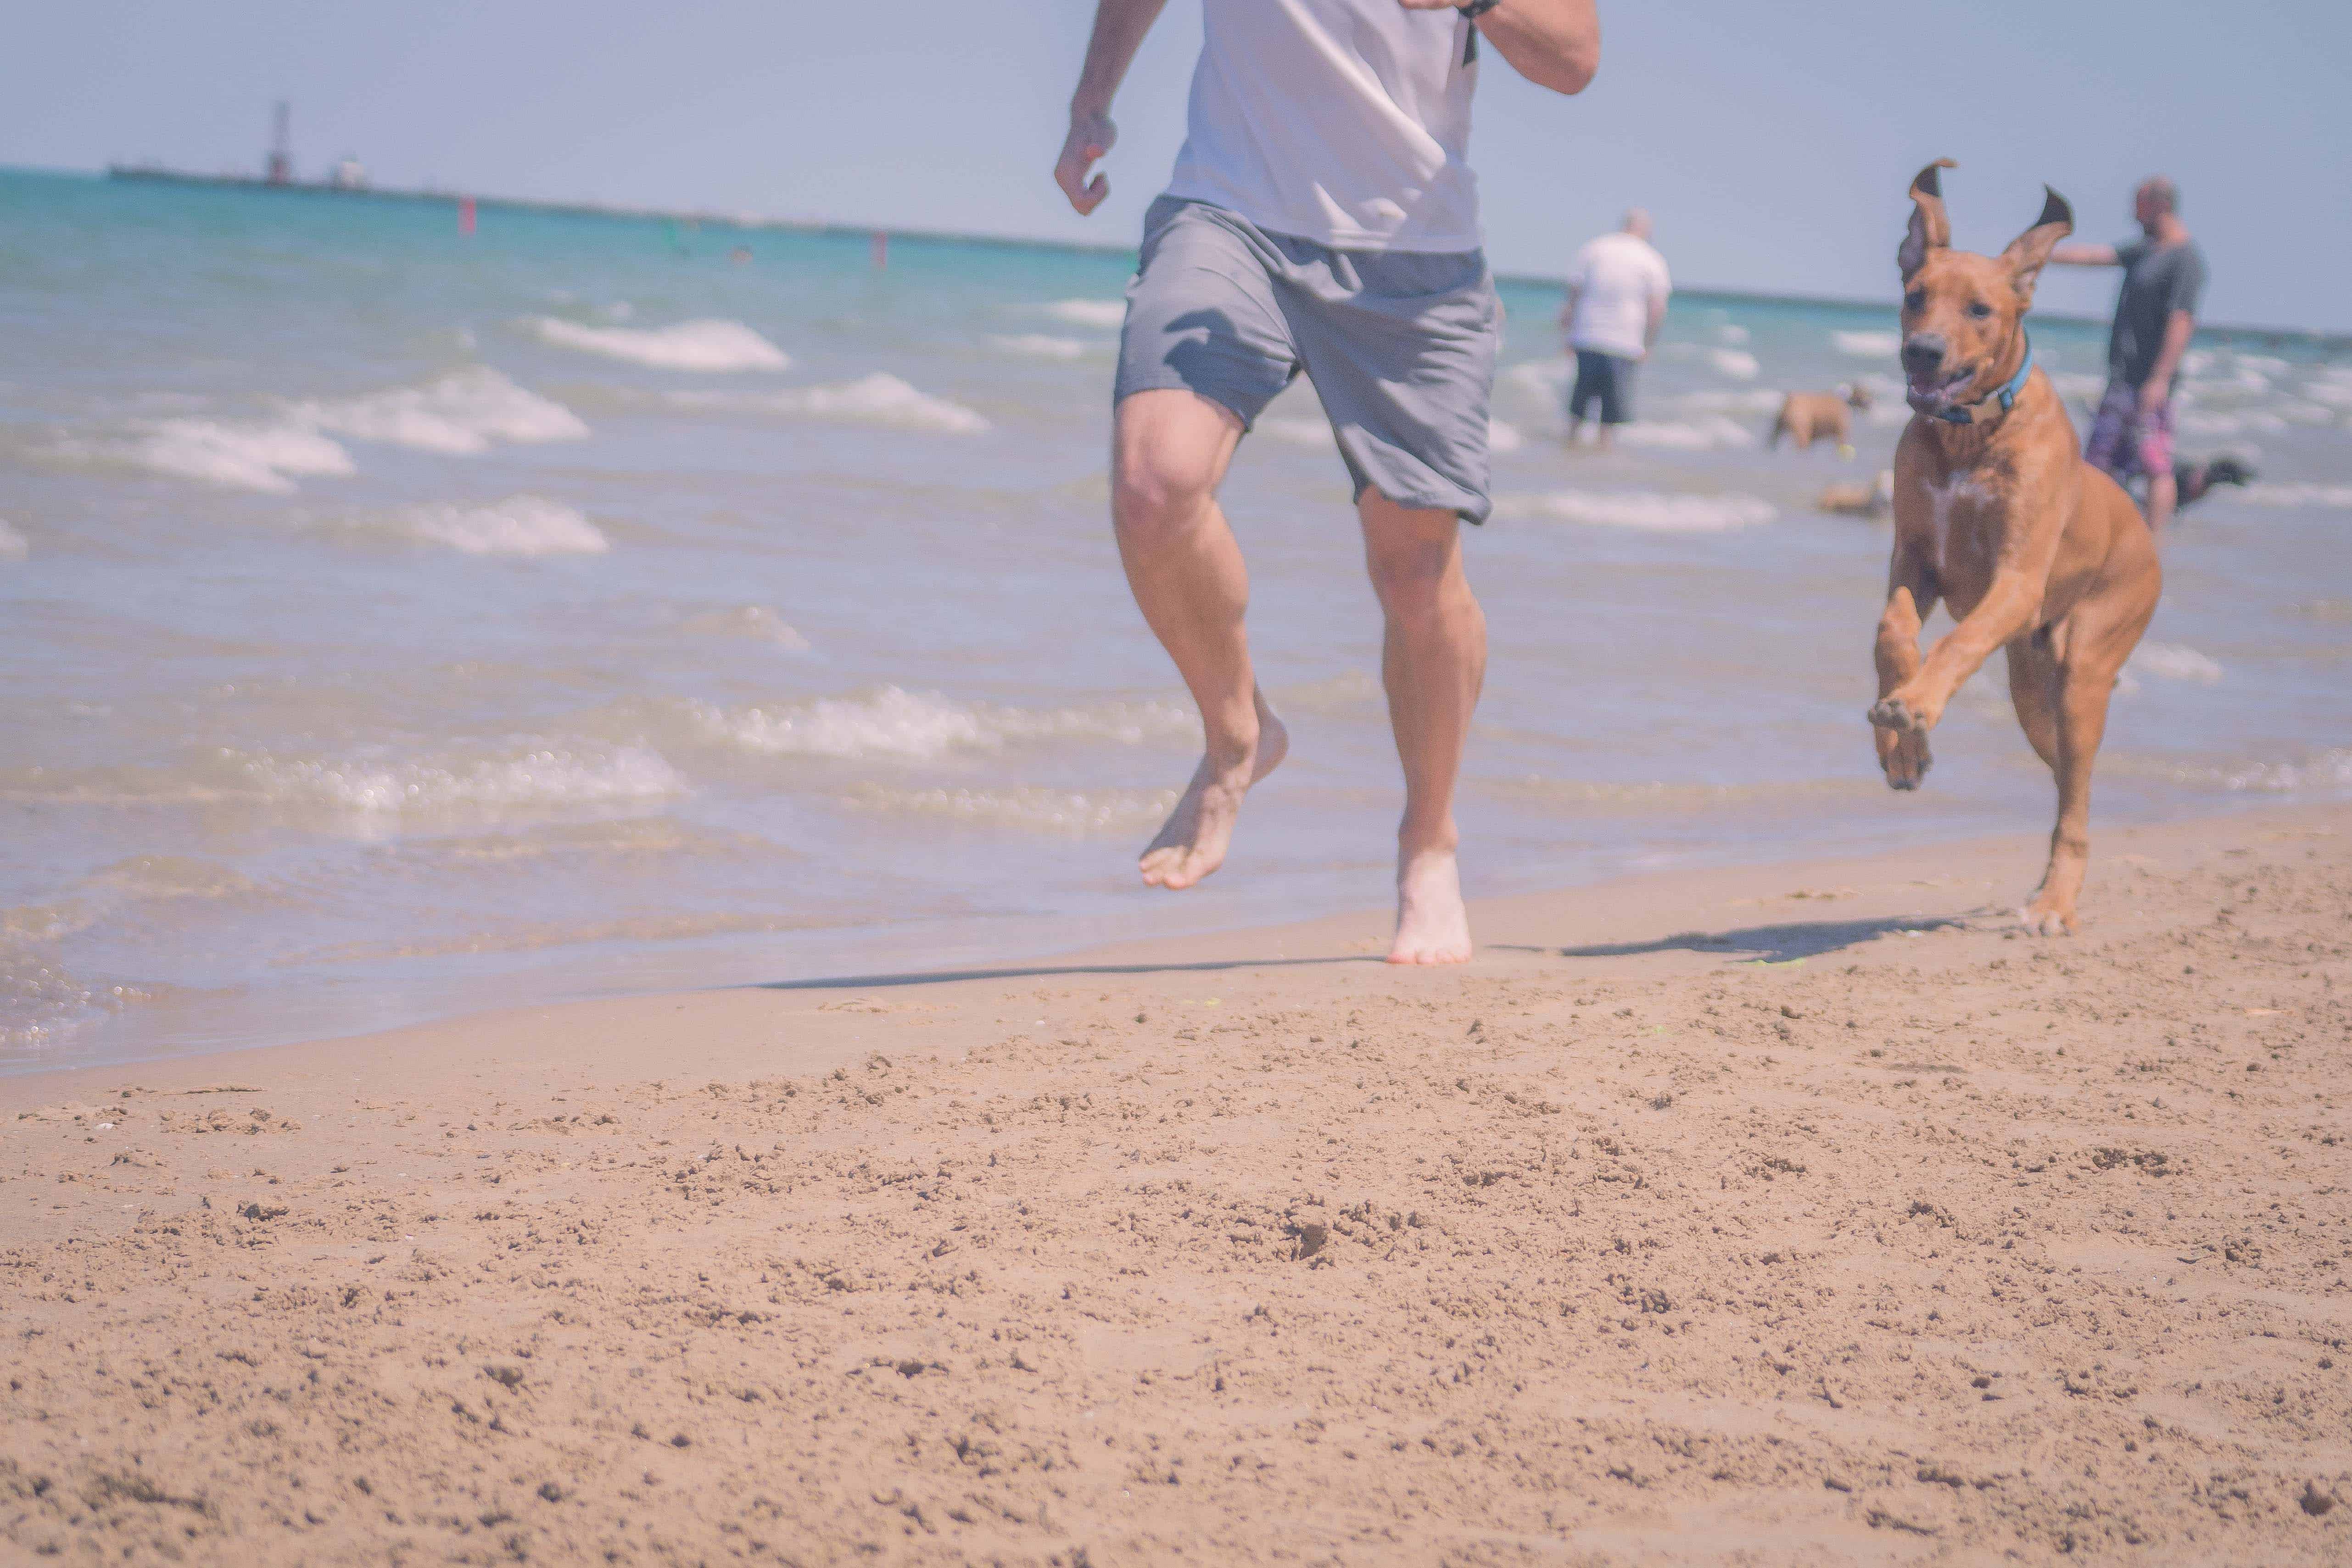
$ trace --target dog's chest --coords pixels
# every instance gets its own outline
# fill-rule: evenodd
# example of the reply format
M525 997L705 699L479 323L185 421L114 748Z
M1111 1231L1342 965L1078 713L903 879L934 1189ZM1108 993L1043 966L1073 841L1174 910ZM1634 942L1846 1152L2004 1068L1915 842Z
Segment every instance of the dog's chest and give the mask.
M1998 499L1997 493L1970 470L1961 470L1939 484L1927 483L1922 487L1929 505L1933 562L1939 571L1950 570L1956 563L1953 559L1955 531L1973 535L1973 530L1958 528L1959 523Z

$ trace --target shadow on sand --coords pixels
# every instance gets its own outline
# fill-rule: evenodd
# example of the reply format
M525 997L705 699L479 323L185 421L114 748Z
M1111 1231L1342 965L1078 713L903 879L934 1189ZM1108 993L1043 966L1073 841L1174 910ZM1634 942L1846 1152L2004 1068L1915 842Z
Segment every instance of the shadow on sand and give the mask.
M1789 963L1849 948L1885 936L1967 927L1967 919L1947 917L1898 917L1775 924L1719 932L1685 932L1648 941L1603 944L1559 948L1498 944L1508 949L1573 958L1621 957L1673 951L1723 955L1744 962Z

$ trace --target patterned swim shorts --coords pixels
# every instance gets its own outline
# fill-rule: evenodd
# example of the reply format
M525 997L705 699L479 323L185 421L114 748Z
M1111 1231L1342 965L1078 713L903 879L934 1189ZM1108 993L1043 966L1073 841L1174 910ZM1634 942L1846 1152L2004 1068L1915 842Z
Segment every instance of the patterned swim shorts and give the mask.
M2151 413L2141 412L2137 387L2120 381L2110 382L2099 404L2084 450L2085 460L2126 486L2137 476L2170 475L2173 462L2173 411L2168 400Z

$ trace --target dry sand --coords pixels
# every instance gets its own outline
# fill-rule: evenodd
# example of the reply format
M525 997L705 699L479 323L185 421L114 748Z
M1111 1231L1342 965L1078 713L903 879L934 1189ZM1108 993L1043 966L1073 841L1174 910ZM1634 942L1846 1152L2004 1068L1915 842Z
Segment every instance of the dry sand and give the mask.
M237 1563L2341 1563L2352 1559L2347 1068L2352 1057L2352 808L2102 832L2080 938L2023 938L2000 918L2039 865L2026 837L1835 864L1670 876L1482 907L1486 950L1467 972L1395 972L1363 958L1382 934L1370 915L961 980L752 990L577 1005L355 1040L0 1082L0 1230L8 1328L0 1465L0 1556Z

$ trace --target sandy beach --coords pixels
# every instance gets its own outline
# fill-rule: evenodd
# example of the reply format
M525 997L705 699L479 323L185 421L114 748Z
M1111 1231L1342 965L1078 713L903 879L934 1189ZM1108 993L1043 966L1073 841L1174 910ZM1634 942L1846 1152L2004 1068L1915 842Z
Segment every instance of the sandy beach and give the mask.
M2327 805L2100 832L2080 937L2028 939L2005 917L2040 863L2032 835L1851 861L1678 873L1481 905L1482 956L1465 972L1389 970L1378 915L1129 947L990 974L748 988L546 1008L369 1038L0 1082L0 1230L10 1327L0 1431L0 1541L43 1560L222 1563L2334 1563L2352 1554L2352 1215L2345 1086L2352 1054L2352 808Z

